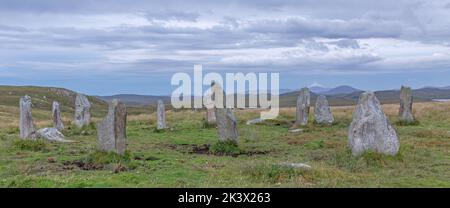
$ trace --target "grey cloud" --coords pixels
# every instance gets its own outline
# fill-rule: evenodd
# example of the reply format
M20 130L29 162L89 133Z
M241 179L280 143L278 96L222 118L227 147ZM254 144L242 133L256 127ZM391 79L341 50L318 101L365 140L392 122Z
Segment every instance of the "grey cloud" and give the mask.
M364 47L356 39L375 38L385 38L423 42L431 42L441 45L448 45L450 41L450 14L448 14L448 4L434 4L423 1L394 1L380 0L376 2L370 1L345 1L337 0L315 1L267 1L201 1L191 2L167 0L163 1L123 1L115 0L97 1L89 0L71 1L49 0L34 1L18 0L0 0L0 40L3 50L14 50L19 55L13 60L33 56L19 51L25 51L30 48L38 54L40 48L50 55L66 52L78 56L84 50L92 50L93 62L98 61L98 68L110 68L122 71L139 72L151 70L157 71L164 70L181 69L186 66L191 66L194 62L209 64L213 69L228 68L276 68L280 70L322 70L361 71L380 70L375 65L382 61L380 57L363 54L359 50ZM309 51L327 53L334 48L350 50L355 54L349 58L333 59L322 62L293 60L284 65L273 62L225 64L215 62L221 58L219 54L205 54L185 60L177 60L180 51L188 51L195 52L207 50L215 50L222 51L236 49L267 49L285 47L294 47L302 43ZM95 15L110 14L123 14L136 15L148 19L149 25L119 25L111 27L90 27L86 28L76 27L77 22L73 22L74 27L63 26L27 27L26 21L16 25L7 21L9 16L36 15L35 13L46 13L62 15L80 15L89 18ZM156 54L174 58L160 58L137 60L133 63L122 64L110 63L103 58L109 53L124 50L138 50L143 49ZM174 20L198 23L202 18L211 17L218 24L208 27L196 27L191 25L171 26L159 22ZM326 38L334 40L327 43L314 41L314 38ZM433 65L424 64L415 68L433 68ZM436 62L436 67L446 67L446 63Z
M161 10L159 11L152 11L146 12L145 17L151 21L156 20L171 20L184 21L188 21L195 22L200 16L200 14L193 12L178 11L172 10Z

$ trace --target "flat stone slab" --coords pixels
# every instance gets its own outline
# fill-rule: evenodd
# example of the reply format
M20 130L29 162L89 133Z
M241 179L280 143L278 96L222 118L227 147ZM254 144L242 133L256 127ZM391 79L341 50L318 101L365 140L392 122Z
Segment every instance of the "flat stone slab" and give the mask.
M307 170L311 170L312 168L311 166L303 163L294 163L282 162L284 163L280 163L280 166L289 168L302 169Z
M74 142L71 140L67 140L63 134L55 128L44 128L37 130L35 134L37 138L40 138L45 139L51 141L62 142L66 142L66 143L70 142Z
M296 129L289 129L288 132L290 133L294 133L303 132L304 130L305 129L298 128Z
M264 122L264 119L258 118L250 120L249 119L246 123L246 125L251 125L260 123Z

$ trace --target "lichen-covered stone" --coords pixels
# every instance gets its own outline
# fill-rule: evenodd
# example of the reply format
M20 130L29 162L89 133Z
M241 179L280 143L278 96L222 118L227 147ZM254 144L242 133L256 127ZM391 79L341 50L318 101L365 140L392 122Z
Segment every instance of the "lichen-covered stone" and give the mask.
M111 152L115 152L122 155L126 152L126 132L127 114L127 110L125 104L121 103L116 99L110 103L107 116L99 123L97 128L98 136L98 149L102 151Z
M54 101L52 105L52 114L54 129L55 127L58 131L62 131L64 129L64 125L62 121L60 107L59 103L56 101Z
M26 95L20 99L20 122L19 120L20 137L23 139L32 139L35 132L35 128L33 123L32 112L32 106L31 97L27 95Z
M316 100L315 109L315 119L316 123L321 124L327 124L331 125L334 121L334 118L332 114L331 109L327 100L325 96L323 95L319 95Z
M298 125L303 126L307 125L308 121L309 114L310 108L310 92L308 88L302 88L300 91L300 93L297 99L296 110L296 120L295 124Z
M361 94L357 105L353 115L353 120L350 126L348 139L350 148L353 155L357 156L367 151L370 151L388 155L396 155L400 147L398 135L395 130L385 115L379 101L372 92L366 92Z
M76 95L75 104L75 118L74 122L77 127L80 128L86 125L89 125L91 117L90 112L91 105L88 99L85 95L79 94Z
M409 87L402 86L401 88L400 95L400 101L399 116L399 120L410 123L410 122L414 122L414 118L412 109L413 103L412 89Z
M219 139L221 142L232 141L236 143L238 142L238 137L239 139L237 128L237 122L232 109L228 108L216 108L215 112L216 116L217 128L218 126Z
M235 143L237 143L239 138L238 133L237 126L237 122L234 114L233 109L219 106L216 105L214 109L215 111L216 120L216 124L218 129L219 137L219 141L222 142L226 142L231 141ZM212 84L212 89L215 97L216 96L224 96L225 94L222 88L219 84L215 83ZM220 100L220 98L218 102L222 102Z
M162 100L158 100L157 105L157 128L158 130L165 129L167 128L166 121L165 112L165 108L164 104Z
M42 138L50 141L63 142L73 142L70 140L66 140L64 136L58 129L54 128L43 128L36 131L36 138Z

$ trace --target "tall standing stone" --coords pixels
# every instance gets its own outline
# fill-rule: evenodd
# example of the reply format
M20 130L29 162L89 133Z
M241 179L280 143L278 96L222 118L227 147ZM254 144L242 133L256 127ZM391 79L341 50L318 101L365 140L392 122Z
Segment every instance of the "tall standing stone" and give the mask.
M239 138L238 133L237 126L237 122L234 114L233 109L219 106L215 106L214 111L216 118L216 124L218 128L219 137L219 141L222 142L226 142L230 141L235 143L237 144ZM214 96L225 95L225 94L223 90L219 84L216 83L212 85L212 90L214 94ZM216 102L221 102L221 101L220 97Z
M216 121L215 108L213 93L209 93L211 94L206 95L204 100L205 104L204 104L206 108L206 123L209 125L216 125ZM212 82L211 87L213 87L214 83L213 84Z
M414 117L412 112L413 100L412 91L410 87L401 86L400 97L400 103L399 116L401 121L409 122L413 122L414 121Z
M298 125L304 126L307 125L308 121L309 114L310 108L310 92L308 88L302 88L300 91L300 93L297 99L296 114L296 120L295 124Z
M127 110L125 104L122 103L115 99L110 103L107 115L98 125L97 131L98 133L98 149L102 151L111 152L115 152L122 155L125 153L126 147L126 136Z
M394 155L398 152L400 145L398 135L383 112L382 108L379 101L376 97L373 92L366 92L361 94L357 105L353 115L353 120L349 129L349 146L351 149L353 155L357 156L367 151L371 151L383 154Z
M64 129L64 125L62 121L60 107L59 103L56 101L54 101L52 105L52 114L54 129L55 127L58 131L62 131Z
M32 106L31 97L27 95L26 95L20 99L20 122L19 120L20 137L23 139L31 139L33 136L35 132L35 128L33 123L32 114Z
M327 100L325 96L323 95L319 95L316 100L315 109L315 119L316 123L321 124L327 124L331 125L334 121L334 118L332 114L331 109Z
M90 111L91 105L89 101L86 96L81 94L77 94L75 102L75 122L74 122L77 127L80 128L90 123L90 117L91 119Z
M206 121L208 124L209 125L216 125L216 117L214 108L210 109L207 109L206 112Z
M166 123L165 112L165 108L164 104L162 100L158 100L157 105L157 128L158 130L165 129L167 128Z
M233 110L229 108L217 108L215 109L217 128L218 126L219 140L219 141L223 142L230 141L237 143L238 142L238 138L237 123Z

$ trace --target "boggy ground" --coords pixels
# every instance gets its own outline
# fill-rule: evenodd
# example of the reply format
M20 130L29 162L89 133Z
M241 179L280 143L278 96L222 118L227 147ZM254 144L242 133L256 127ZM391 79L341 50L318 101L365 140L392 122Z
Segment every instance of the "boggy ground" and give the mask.
M294 108L282 109L279 118L261 125L246 126L245 120L258 117L258 110L239 110L235 112L239 122L239 149L229 154L216 154L209 149L217 142L217 129L201 127L204 112L180 111L167 111L167 117L170 130L159 132L154 130L156 116L154 113L133 115L128 116L128 153L124 156L95 152L96 140L95 124L80 130L71 128L64 132L67 138L77 141L73 143L54 143L45 141L23 142L18 139L17 118L11 115L17 115L18 111L12 107L0 107L0 187L7 187L450 187L450 103L418 103L413 106L420 124L407 126L395 124L398 105L383 105L384 110L400 134L401 147L398 155L393 157L369 153L359 157L352 157L347 148L347 131L352 115L353 107L336 107L332 109L336 119L336 124L332 126L318 126L310 122L303 133L288 133L287 130L294 118ZM38 127L50 126L50 111L36 111L35 121ZM283 162L299 162L311 165L313 170L297 170L279 166ZM64 114L66 124L71 120L71 115Z

